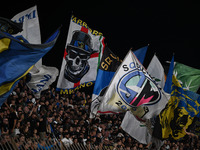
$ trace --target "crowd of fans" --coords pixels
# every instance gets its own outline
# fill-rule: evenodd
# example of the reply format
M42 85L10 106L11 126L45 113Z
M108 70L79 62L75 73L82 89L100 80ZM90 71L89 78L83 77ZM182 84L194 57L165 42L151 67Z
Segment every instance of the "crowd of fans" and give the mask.
M17 137L16 146L21 150L20 146L24 145L28 148L33 147L40 148L45 146L44 141L48 139L52 142L48 145L55 145L55 141L67 146L74 144L81 143L85 145L91 144L97 147L108 146L113 148L111 149L126 149L139 150L148 149L148 145L141 144L122 130L120 126L123 118L123 114L119 115L114 114L97 116L95 119L90 120L89 117L91 101L91 94L86 94L85 92L77 91L70 95L59 95L52 86L50 88L42 93L40 98L36 99L30 89L25 84L24 80L20 80L20 81L5 103L1 106L0 113L0 136L2 140L0 146L2 146L2 141L11 137ZM175 142L167 140L161 148L163 150L186 150L194 149L198 150L200 147L200 140L188 136L181 141ZM150 149L154 149L153 145Z

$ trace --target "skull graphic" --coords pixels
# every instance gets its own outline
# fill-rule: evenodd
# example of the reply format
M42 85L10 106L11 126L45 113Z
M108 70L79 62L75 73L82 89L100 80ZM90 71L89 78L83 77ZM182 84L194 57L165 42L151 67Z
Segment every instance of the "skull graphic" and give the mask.
M88 61L89 58L92 53L97 52L92 49L91 37L87 33L80 31L74 31L71 42L67 46L66 50L67 54L65 60L66 58L66 64L64 73L64 77L68 80L74 83L76 83L81 80L82 77L89 71L90 67Z

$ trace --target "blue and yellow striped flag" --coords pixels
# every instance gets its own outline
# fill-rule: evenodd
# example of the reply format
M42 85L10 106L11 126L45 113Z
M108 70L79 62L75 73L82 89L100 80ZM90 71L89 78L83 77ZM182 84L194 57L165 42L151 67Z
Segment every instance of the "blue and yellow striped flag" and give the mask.
M153 136L154 136L160 139L164 139L171 138L175 140L177 140L185 136L186 134L185 130L191 125L195 117L199 117L200 113L200 97L199 95L195 93L190 91L184 90L178 81L175 76L173 76L172 81L172 88L171 97L168 103L165 108L159 115L156 120L156 123L154 127Z
M27 74L35 63L47 53L54 45L58 36L59 32L59 30L58 30L43 44L30 44L26 42L22 42L27 40L24 39L24 41L22 37L21 40L18 39L7 33L0 31L0 107L9 95L12 90L19 80Z

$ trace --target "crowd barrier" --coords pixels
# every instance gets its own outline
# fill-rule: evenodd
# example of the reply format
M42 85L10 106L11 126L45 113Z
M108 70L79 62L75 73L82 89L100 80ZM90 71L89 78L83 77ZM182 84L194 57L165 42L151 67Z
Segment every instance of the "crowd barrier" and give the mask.
M0 150L114 150L116 149L112 146L106 146L102 144L101 146L92 145L92 144L87 145L82 143L72 144L65 145L63 142L55 140L56 139L50 139L40 140L32 138L25 139L24 137L11 137L8 135L2 135L4 136L0 136ZM121 148L119 149L121 150Z

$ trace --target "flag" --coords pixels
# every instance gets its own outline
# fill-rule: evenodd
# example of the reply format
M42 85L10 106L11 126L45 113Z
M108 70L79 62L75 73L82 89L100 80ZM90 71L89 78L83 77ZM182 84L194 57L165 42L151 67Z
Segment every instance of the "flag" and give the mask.
M135 55L140 62L142 64L143 64L146 54L148 47L149 46L145 46L143 47L138 49L134 51L133 51Z
M50 85L55 81L57 76L58 76L58 69L55 67L48 67L44 65L42 65L42 57L33 67L29 72L30 73L28 77L29 77L27 81L29 81L30 82L26 83L28 87L32 90L33 93L36 98L40 98L40 93L44 90L48 89L49 85ZM41 37L40 30L39 19L38 15L37 6L35 6L19 13L12 18L13 21L23 24L23 31L13 36L19 37L17 36L20 36L25 37L28 42L34 44L41 44Z
M117 56L106 46L98 69L98 72L94 88L93 93L95 95L99 95L99 94L103 88L107 87L111 80L119 65L121 64L122 60Z
M173 76L172 81L172 90L171 97L165 108L162 111L157 117L153 132L153 136L154 136L160 139L164 139L171 138L175 140L177 140L185 136L186 134L185 130L191 125L195 117L199 117L200 102L200 98L199 95L193 92L184 90L178 81L175 76Z
M27 74L35 63L41 58L52 48L55 43L59 33L59 29L43 44L32 44L26 43L26 41L24 38L23 42L17 38L14 37L7 33L3 32L0 31L0 104L1 104L5 101L7 97L14 87L19 80Z
M122 129L134 138L141 143L145 144L149 144L151 142L155 142L156 140L156 146L158 150L161 145L162 145L162 142L157 139L152 137L152 131L151 126L147 126L146 124L147 123L140 120L136 117L129 111L127 111L124 117L121 125ZM147 70L148 72L158 85L162 88L164 87L165 81L164 69L163 69L162 65L158 59L156 55L154 55L149 65ZM163 104L162 101L160 101L159 110L157 113L162 110L167 102L165 100ZM156 116L151 116L154 117Z
M171 94L172 88L172 79L174 67L174 56L173 54L171 61L168 72L166 81L164 87L164 91L167 93Z
M164 88L165 82L165 78L164 69L162 65L156 55L154 55L147 69L148 73L151 75L152 79L154 79L157 84L162 88Z
M90 117L91 118L95 117L96 114L98 110L98 107L100 103L99 99L101 99L100 97L103 95L106 89L114 75L117 69L121 63L121 61L118 56L116 56L106 45L100 64L96 80L94 87L92 98L91 110ZM134 53L139 61L142 63L143 63L147 50L148 46L146 46L134 51ZM101 96L99 97L97 96Z
M115 74L112 80L103 97L100 105L98 109L99 114L100 113L109 112L122 112L129 111L129 110L136 116L142 119L149 119L153 116L158 115L158 112L160 112L160 108L158 106L160 105L159 101L165 102L166 104L167 99L166 95L164 95L162 91L157 85L151 78L148 73L133 53L132 51L129 51L124 60Z
M164 142L152 136L152 128L150 121L152 120L148 120L149 122L150 123L145 122L141 122L138 118L133 115L132 114L130 111L127 111L122 122L121 126L124 131L130 135L139 142L143 144L149 145L151 143L153 143L155 144L155 148L159 150L160 148L164 143ZM130 119L131 119L131 121L127 121ZM152 144L150 145L151 146Z
M91 86L96 79L98 64L100 61L104 48L104 38L101 33L88 27L87 23L78 18L74 16L71 17L71 18L65 50L62 64L58 81L57 86L57 91L60 91L60 94L69 94L73 91L83 87L87 87Z
M34 44L40 44L41 42L40 30L39 21L38 15L37 6L34 6L30 8L15 15L11 20L15 22L23 24L22 28L24 29L20 32L14 35L15 37L18 36L23 36L29 43Z
M185 65L181 63L176 62L174 69L174 73L176 77L179 81L184 89L191 90L189 91L197 92L198 88L199 90L200 84L200 69L193 68L189 66Z
M143 144L147 144L150 143L151 139L151 134L149 132L147 127L146 126L145 122L142 122L138 120L139 119L135 117L137 116L135 116L129 111L127 111L125 115L121 124L122 129L127 133L137 140L139 142Z
M33 73L35 72L31 72L28 77L29 77L27 84L27 85L29 88L33 93L36 98L40 98L40 93L44 90L48 89L51 84L55 81L57 76L58 76L58 69L54 67L49 67L42 65L42 66L39 70L39 72Z
M97 75L96 80L93 91L92 98L91 109L90 118L94 118L98 110L97 109L100 103L97 97L103 94L103 92L109 84L117 69L121 63L122 62L118 56L117 56L106 46L104 50L104 52L99 66Z

